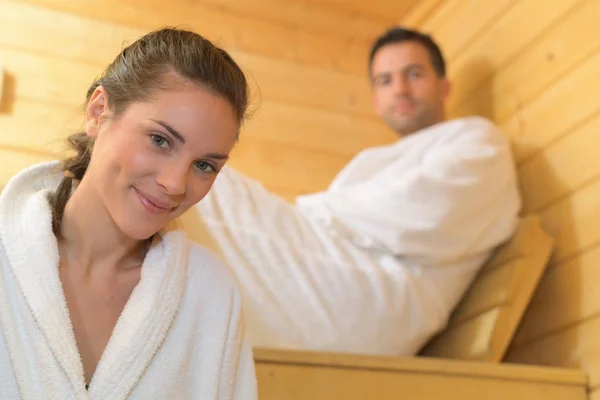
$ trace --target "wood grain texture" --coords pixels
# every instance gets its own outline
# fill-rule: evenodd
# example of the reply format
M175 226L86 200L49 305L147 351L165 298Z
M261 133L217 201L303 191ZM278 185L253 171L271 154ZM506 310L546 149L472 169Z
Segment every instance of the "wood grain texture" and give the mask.
M324 399L405 399L414 400L439 398L468 400L525 399L585 399L585 379L582 374L574 371L539 368L493 365L485 363L451 361L428 359L371 357L255 349L255 356L260 397L266 400L283 398L293 400Z

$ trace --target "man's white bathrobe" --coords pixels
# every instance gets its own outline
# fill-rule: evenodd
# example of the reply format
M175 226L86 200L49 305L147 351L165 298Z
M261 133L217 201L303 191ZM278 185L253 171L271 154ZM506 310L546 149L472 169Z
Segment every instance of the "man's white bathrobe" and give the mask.
M9 182L0 197L0 400L23 399L100 399L104 400L135 399L257 399L256 383L251 349L245 337L240 307L241 301L234 277L218 259L197 245L190 245L181 230L163 231L154 242L143 264L141 280L134 290L119 319L95 372L88 392L85 388L83 370L58 272L58 247L51 228L51 214L46 194L55 188L61 176L51 175L53 163L35 166L23 171Z
M251 344L262 346L397 355L413 355L437 332L444 327L451 312L492 249L510 237L517 225L520 200L509 142L490 122L482 118L472 117L437 124L386 146L368 149L357 155L334 180L326 191L299 197L295 204L290 204L265 190L260 184L230 169L223 171L207 197L196 207L205 225L194 223L185 225L195 239L213 246L233 268L241 284Z

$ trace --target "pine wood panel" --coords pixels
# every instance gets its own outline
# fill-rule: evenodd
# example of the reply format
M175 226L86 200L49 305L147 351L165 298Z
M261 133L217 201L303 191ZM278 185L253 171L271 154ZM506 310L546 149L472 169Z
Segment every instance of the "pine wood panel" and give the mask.
M549 332L554 332L579 324L588 319L600 314L600 293L597 289L597 284L600 280L600 247L595 247L571 260L555 267L548 271L541 281L520 327L513 341L515 345L531 342Z
M500 128L511 137L514 143L515 157L520 162L544 149L552 143L570 132L583 122L597 113L600 109L600 102L597 101L600 88L600 82L597 78L600 67L600 51L590 58L582 62L574 69L540 96L526 106L518 113L505 122L500 124Z
M510 8L479 35L475 36L467 47L448 62L448 72L456 92L450 99L448 107L452 114L468 114L469 110L461 109L465 104L469 107L475 106L469 99L475 89L489 88L491 79L523 52L532 41L563 19L566 13L582 1L547 0L542 8L538 0L520 0ZM486 107L486 104L476 104L477 107ZM504 92L503 97L510 94ZM535 14L535 18L530 17Z
M600 386L600 342L597 335L600 330L600 318L596 317L564 330L539 338L535 342L522 346L512 347L507 356L506 361L511 363L530 364L549 366L558 366L566 368L579 368L589 376L589 388L596 388Z
M325 33L336 36L345 35L351 37L363 37L370 40L379 35L382 28L382 23L364 14L345 10L316 2L311 2L303 0L288 0L284 1L276 0L195 0L194 4L200 4L233 14L274 24L288 25L303 30ZM184 0L176 0L174 4L182 4Z
M449 63L475 38L481 34L489 25L499 18L508 10L517 3L518 0L500 0L491 2L464 0L446 0L441 6L437 7L431 17L423 22L421 28L434 36L434 37L442 49Z
M368 2L361 0L305 0L313 4L333 6L337 9L351 12L358 15L368 16L379 20L388 24L391 24L401 20L404 16L420 0L406 0L400 1L378 0L372 0Z
M167 25L171 25L193 29L226 49L258 54L279 59L356 74L364 77L366 73L365 59L371 40L351 36L324 34L236 15L198 4L187 2L168 3L160 0L89 0L85 2L65 0L12 0L24 2L41 7L45 7L111 23L124 25L146 31Z
M525 209L531 212L537 212L568 196L600 176L600 164L598 160L598 148L600 148L600 111L579 126L525 162L519 169L520 183L523 196Z
M509 119L518 119L522 109L528 107L529 103L546 90L554 86L555 82L598 51L600 43L594 39L597 35L597 22L600 18L600 3L594 0L582 2L569 12L565 13L559 22L539 38L529 43L527 49L522 52L507 66L493 73L493 78L489 84L480 86L466 97L465 102L453 110L454 114L460 115L474 112L481 113L503 123Z

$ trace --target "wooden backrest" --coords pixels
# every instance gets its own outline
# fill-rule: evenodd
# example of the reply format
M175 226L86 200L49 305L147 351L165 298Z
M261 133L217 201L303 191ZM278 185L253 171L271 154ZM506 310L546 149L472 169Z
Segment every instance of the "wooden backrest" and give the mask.
M513 237L497 249L489 260L483 267L453 313L446 328L431 340L419 354L426 356L497 362L501 361L549 260L554 243L552 238L542 229L539 218L535 216L526 216L520 223Z

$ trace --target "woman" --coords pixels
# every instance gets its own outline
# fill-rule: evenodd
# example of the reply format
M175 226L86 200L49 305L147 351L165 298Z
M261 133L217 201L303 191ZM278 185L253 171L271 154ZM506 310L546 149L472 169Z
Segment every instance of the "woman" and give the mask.
M124 49L88 91L85 131L68 138L76 154L68 160L32 166L11 179L0 198L0 399L189 399L256 399L256 385L251 350L245 338L239 294L235 281L223 265L203 248L188 243L174 220L206 195L235 144L246 111L248 92L245 76L228 54L197 34L183 30L165 29L150 33Z

